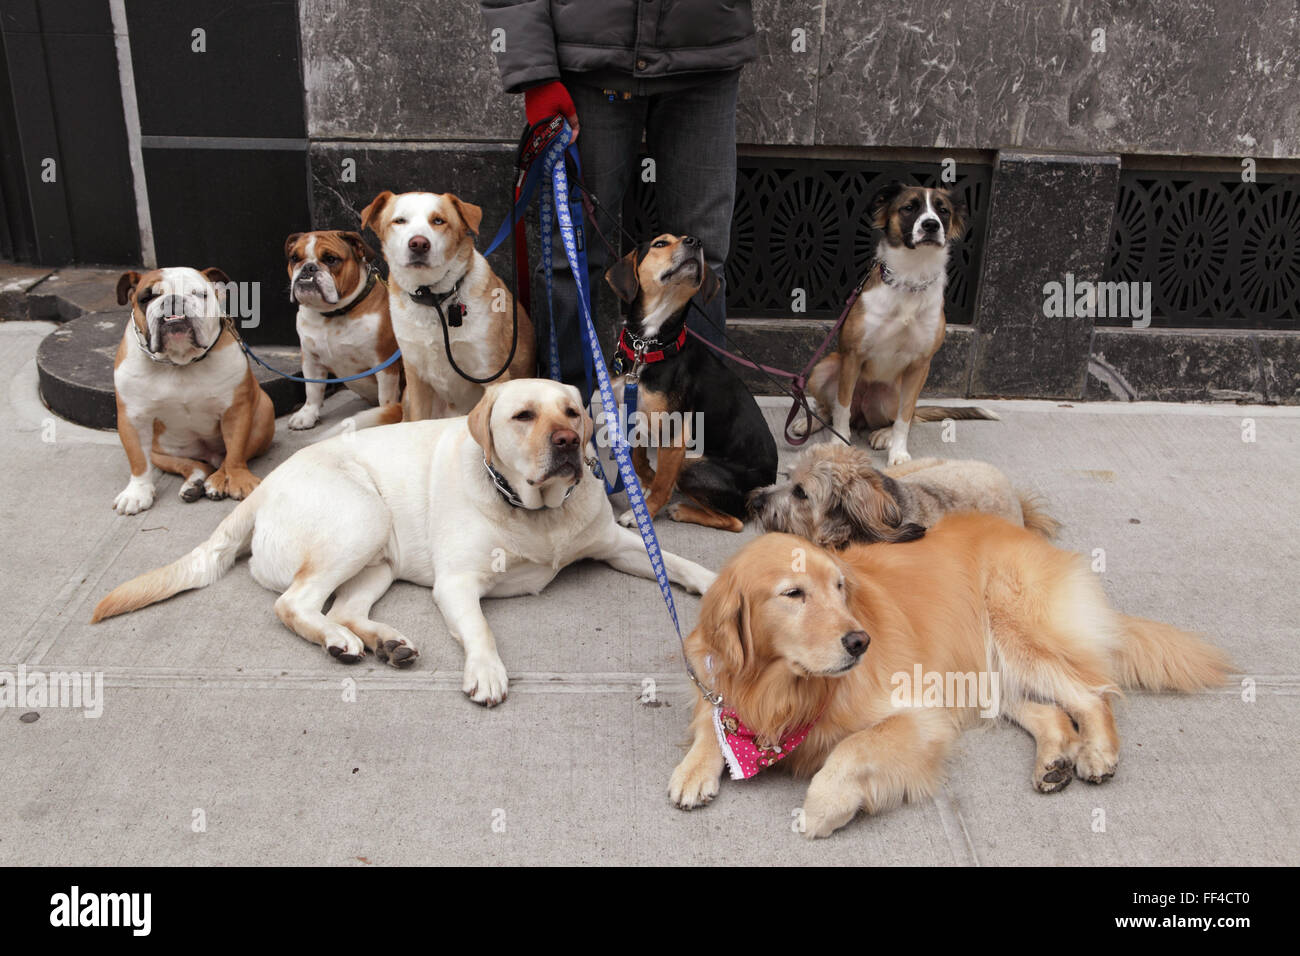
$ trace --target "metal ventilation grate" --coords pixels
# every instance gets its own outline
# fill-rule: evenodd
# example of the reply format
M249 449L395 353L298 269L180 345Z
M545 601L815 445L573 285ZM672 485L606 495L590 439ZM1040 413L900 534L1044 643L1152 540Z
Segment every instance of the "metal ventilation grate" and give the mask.
M1135 170L1122 173L1105 279L1109 281L1150 281L1153 326L1252 329L1297 329L1300 318L1300 176L1259 175L1257 183L1243 183L1239 173L1158 172ZM1099 325L1129 324L1130 319L1097 319Z
M744 156L738 158L737 187L730 255L726 265L728 312L734 316L762 318L835 318L845 298L870 265L878 233L869 227L867 209L876 190L894 180L925 186L939 186L939 167L934 164L776 158ZM966 238L956 245L950 258L945 312L949 323L971 323L986 224L991 171L987 165L958 165L955 187L971 211ZM625 225L633 236L648 237L659 231L653 186L638 180L628 194L623 213ZM806 290L806 313L791 312L794 289Z

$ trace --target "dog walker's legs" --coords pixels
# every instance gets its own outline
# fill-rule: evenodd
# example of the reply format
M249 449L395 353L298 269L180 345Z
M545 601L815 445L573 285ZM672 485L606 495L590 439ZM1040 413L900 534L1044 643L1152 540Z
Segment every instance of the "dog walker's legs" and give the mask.
M1003 714L1030 733L1036 741L1036 757L1032 783L1038 792L1049 793L1064 789L1073 777L1075 760L1080 747L1080 739L1068 715L1058 706L1023 699L1004 703Z
M371 620L369 615L373 606L386 592L394 579L391 567L386 561L365 568L339 588L327 617L359 636L367 648L376 654L379 660L399 668L408 666L414 662L419 653L407 638L390 626Z
M674 804L685 811L708 804L719 791L720 780L725 768L725 762L718 744L712 716L712 706L698 695L691 727L693 738L692 746L685 757L674 770L670 780L669 795Z
M179 456L170 455L162 451L155 445L152 451L153 464L164 471L179 475L184 479L179 495L182 501L192 503L205 495L204 481L214 471L207 463Z
M899 713L841 740L812 779L804 803L804 835L811 839L825 837L851 820L859 809L875 814L907 800L931 795L941 783L943 759L959 734L958 726L943 709L933 708Z
M481 597L485 591L484 582L477 576L470 574L456 575L437 568L433 596L448 628L463 647L466 655L462 690L472 701L490 707L505 701L508 691L508 674L498 653L494 637L481 608Z
M288 419L288 428L296 430L312 429L318 422L325 395L325 385L318 383L306 383L305 387L306 399L304 405ZM322 378L326 376L327 370L321 363L316 355L308 349L302 351L302 366L303 378Z

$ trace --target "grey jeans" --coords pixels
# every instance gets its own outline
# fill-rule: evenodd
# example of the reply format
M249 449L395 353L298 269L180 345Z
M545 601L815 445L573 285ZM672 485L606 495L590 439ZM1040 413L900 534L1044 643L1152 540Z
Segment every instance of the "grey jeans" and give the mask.
M661 232L695 235L702 241L707 262L724 285L707 305L697 300L712 321L707 321L692 309L687 324L705 338L722 346L726 315L726 294L723 267L729 248L736 179L735 119L738 71L718 80L712 80L678 91L611 100L599 88L565 77L580 123L578 145L584 181L601 205L595 216L606 239L628 252L628 239L620 244L617 220L632 177L642 175L639 151L643 130L649 156L654 159L655 188ZM586 389L576 292L563 249L554 239L554 309L563 381ZM622 322L617 316L603 313L598 304L611 256L589 222L584 229L594 319L602 336ZM539 361L545 370L550 347L544 289L533 297ZM638 243L652 237L636 236Z

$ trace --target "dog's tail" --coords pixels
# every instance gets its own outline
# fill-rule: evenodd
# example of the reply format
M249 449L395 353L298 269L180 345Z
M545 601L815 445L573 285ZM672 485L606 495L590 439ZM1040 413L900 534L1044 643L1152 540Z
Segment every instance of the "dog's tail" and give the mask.
M925 422L942 421L946 419L959 420L1000 420L1000 416L989 410L976 406L916 406L913 416L913 422Z
M1054 539L1062 524L1048 512L1043 498L1035 493L1016 490L1021 508L1024 527L1038 533L1048 539Z
M340 421L322 436L321 441L351 432L376 426L400 423L403 419L403 406L397 402L367 409Z
M1233 666L1225 652L1207 643L1197 636L1161 622L1120 614L1121 640L1116 659L1118 681L1123 687L1160 691L1172 690L1185 692L1223 685Z
M92 623L135 610L165 599L185 590L208 586L224 575L234 563L238 555L251 541L261 491L260 486L233 510L217 527L210 537L184 557L170 564L139 576L115 588L98 603L92 614Z

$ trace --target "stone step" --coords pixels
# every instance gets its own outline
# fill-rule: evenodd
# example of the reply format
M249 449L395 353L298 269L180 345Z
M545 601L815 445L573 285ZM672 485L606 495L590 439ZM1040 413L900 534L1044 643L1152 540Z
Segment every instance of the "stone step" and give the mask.
M116 407L113 377L113 361L130 312L124 309L91 313L61 323L42 341L37 354L41 399L53 412L75 423L94 428L111 429L116 426ZM305 400L304 385L281 377L253 362L254 374L274 403L277 417L288 413ZM280 346L257 346L258 357L288 374L301 375L299 349Z

